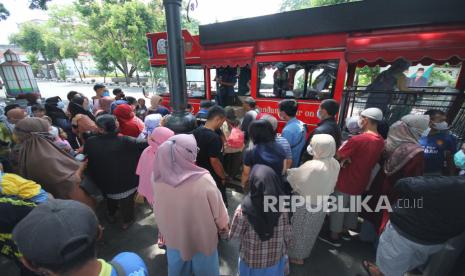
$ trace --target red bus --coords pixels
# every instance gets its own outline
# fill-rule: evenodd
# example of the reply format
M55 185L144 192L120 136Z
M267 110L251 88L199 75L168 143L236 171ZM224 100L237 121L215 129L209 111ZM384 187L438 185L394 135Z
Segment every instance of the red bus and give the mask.
M450 109L461 109L464 100L465 70L463 63L465 59L465 0L436 1L432 0L391 0L387 1L365 1L308 9L200 26L198 36L192 36L187 30L183 32L189 102L197 109L201 99L214 99L216 92L215 75L223 68L232 68L237 71L238 82L235 89L239 96L249 96L254 97L260 110L278 116L278 102L285 98L294 98L300 103L297 117L312 128L319 122L315 114L322 99L332 98L339 102L343 101L344 90L354 85L357 67L370 66L386 66L400 58L405 58L415 65L444 64L453 65L458 71L455 84L461 96L455 97ZM169 94L166 77L166 33L147 33L150 63L158 80L155 85L155 92L161 95L169 102Z

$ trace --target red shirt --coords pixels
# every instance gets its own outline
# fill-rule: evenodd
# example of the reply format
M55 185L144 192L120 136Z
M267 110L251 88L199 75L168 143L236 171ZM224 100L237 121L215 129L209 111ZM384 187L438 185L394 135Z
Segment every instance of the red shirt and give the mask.
M384 148L384 140L379 134L369 133L365 133L351 137L338 151L341 161L350 157L351 163L346 163L345 167L340 170L336 186L336 190L351 195L361 195L366 190L373 168L380 159Z

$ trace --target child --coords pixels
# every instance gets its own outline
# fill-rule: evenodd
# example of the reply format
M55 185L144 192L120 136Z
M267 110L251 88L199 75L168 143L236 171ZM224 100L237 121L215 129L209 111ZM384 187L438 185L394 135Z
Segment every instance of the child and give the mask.
M264 211L264 196L272 196L277 198L285 194L281 188L281 178L270 167L263 165L255 165L252 169L249 180L250 190L242 202L237 208L232 223L229 238L238 238L240 241L239 256L239 269L240 275L284 275L288 273L288 266L287 249L290 245L291 237L291 229L288 214L283 212Z
M31 109L32 112L34 117L42 118L46 115L46 111L44 106L40 104L36 104L32 106Z

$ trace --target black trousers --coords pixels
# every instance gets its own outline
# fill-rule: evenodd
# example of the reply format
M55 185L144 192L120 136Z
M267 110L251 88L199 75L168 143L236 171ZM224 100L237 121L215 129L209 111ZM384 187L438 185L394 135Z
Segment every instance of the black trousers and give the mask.
M134 220L134 210L135 204L134 197L136 193L134 193L123 199L116 200L108 198L107 199L107 207L109 216L114 216L118 210L119 209L120 210L123 221L123 223L129 223Z

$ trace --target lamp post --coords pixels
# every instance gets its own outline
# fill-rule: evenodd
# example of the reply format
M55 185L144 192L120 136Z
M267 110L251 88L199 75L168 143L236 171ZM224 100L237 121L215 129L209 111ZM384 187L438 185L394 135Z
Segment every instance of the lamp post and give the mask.
M180 12L182 0L164 0L163 3L165 8L168 46L167 53L169 86L170 90L171 98L170 102L173 109L172 115L167 119L166 126L176 133L184 133L192 131L195 126L195 117L190 113L186 111L187 103L186 76L186 68L184 58L184 42L181 30L181 19Z

